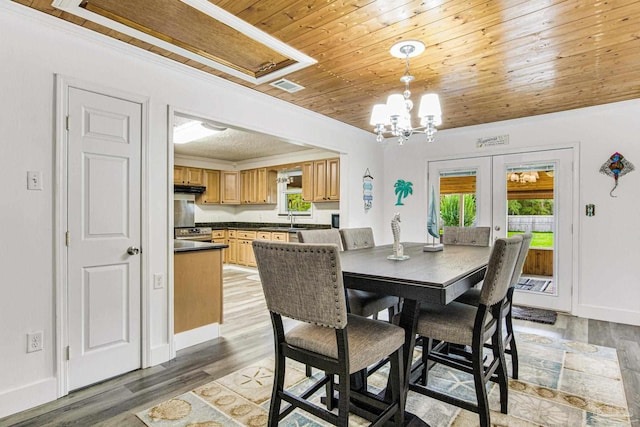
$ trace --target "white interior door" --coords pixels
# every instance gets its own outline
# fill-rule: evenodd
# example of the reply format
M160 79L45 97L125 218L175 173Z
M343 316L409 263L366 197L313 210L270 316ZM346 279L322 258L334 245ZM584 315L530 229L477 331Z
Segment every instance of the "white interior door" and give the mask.
M572 223L573 219L573 149L559 149L498 156L493 156L493 216L494 238L506 237L508 228L508 204L507 179L515 182L510 193L516 193L518 186L526 187L524 174L535 172L546 175L535 178L550 180L551 190L547 197L553 201L551 215L541 219L544 223L527 225L518 231L532 231L527 228L533 226L535 231L550 235L551 243L547 239L538 246L534 237L527 261L523 275L544 288L532 287L532 290L517 287L514 298L514 304L552 309L558 311L571 312L573 243ZM512 196L510 200L517 200L518 196Z
M141 179L141 144L142 108L141 104L105 95L70 87L68 94L67 203L68 237L67 259L68 355L68 381L69 391L139 368L141 364L141 266L140 257L136 252L140 245Z

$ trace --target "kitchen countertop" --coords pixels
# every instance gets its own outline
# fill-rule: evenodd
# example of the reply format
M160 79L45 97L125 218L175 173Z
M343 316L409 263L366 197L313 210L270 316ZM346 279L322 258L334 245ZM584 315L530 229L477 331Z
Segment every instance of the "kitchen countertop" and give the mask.
M206 250L217 250L229 247L225 244L202 242L198 241L182 240L174 240L174 253L179 252L197 251Z
M293 224L293 228L289 223L269 223L237 222L222 222L220 223L196 223L196 227L210 227L215 230L226 229L254 230L259 231L264 231L285 232L294 233L299 230L312 229L326 229L332 227L328 224Z

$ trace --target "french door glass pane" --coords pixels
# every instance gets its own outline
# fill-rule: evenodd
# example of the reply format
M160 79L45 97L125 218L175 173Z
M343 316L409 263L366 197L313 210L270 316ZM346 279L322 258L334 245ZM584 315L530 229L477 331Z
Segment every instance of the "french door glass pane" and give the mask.
M474 170L462 170L453 172L440 172L440 212L441 226L453 226L470 227L475 225L477 221L476 176L478 171Z
M508 236L531 231L533 236L530 249L517 287L520 291L544 293L551 295L555 295L557 291L553 278L554 274L553 267L554 236L556 220L554 213L554 187L555 165L548 165L542 164L523 167L513 167L507 168L506 178L507 182L507 198Z

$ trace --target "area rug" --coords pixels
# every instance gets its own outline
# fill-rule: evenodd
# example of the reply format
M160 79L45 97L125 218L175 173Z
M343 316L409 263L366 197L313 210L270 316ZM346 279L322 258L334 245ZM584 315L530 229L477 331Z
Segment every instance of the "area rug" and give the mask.
M561 340L541 335L517 333L520 358L520 379L509 381L509 415L499 413L498 387L491 383L490 400L492 424L519 427L550 426L606 426L615 427L631 425L617 356L615 349L571 341ZM247 426L257 427L266 425L273 377L273 359L266 359L203 386L135 414L148 426L183 427ZM453 427L474 426L478 424L477 414L410 392L406 409L433 427ZM472 376L437 365L429 374L429 386L471 401L475 400ZM286 386L294 392L305 389L309 382L303 365L291 363L287 369ZM312 427L327 426L325 422L297 409L279 424L283 426ZM385 385L387 371L383 368L369 378L369 387L375 392ZM369 424L361 418L351 414L349 425L353 427ZM318 402L322 391L315 398Z
M521 277L516 285L515 285L517 289L530 291L537 292L545 292L552 282L552 280L523 277Z
M557 313L554 311L536 308L517 306L512 306L512 317L515 319L525 320L539 323L552 325L556 323L557 317Z

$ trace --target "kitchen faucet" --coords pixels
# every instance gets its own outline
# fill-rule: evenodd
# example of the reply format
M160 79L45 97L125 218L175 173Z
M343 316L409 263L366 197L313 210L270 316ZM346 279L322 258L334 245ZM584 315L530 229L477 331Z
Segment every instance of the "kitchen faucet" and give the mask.
M293 228L294 222L294 217L291 211L288 211L288 215L290 222L290 227Z

